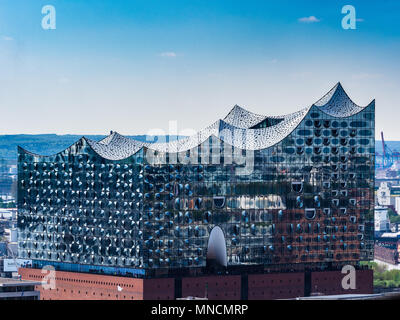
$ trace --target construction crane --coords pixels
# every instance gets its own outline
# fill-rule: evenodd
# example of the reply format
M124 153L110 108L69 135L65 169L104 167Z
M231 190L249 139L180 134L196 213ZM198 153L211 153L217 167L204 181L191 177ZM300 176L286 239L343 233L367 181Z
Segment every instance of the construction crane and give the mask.
M394 162L399 160L400 158L400 152L399 152L395 150L392 151L385 142L384 135L383 131L381 132L382 146L383 153L382 155L377 152L375 157L381 157L382 159L382 168L388 168L392 166Z

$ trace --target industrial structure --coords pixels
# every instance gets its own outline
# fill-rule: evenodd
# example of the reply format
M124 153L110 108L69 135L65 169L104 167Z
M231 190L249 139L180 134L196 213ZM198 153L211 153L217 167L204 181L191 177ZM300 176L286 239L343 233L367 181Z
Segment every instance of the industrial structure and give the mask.
M372 271L360 268L359 261L373 259L374 237L375 100L365 107L355 105L339 83L319 101L297 112L283 116L266 116L254 114L236 105L228 115L193 136L166 143L137 142L114 132L102 141L94 141L84 137L67 149L53 156L40 156L19 148L18 163L18 228L19 258L32 260L32 267L19 269L23 279L37 280L42 277L41 268L52 265L56 271L57 290L42 291L42 298L117 299L173 299L190 296L218 299L266 299L305 296L315 291L331 294L346 293L341 286L341 268L349 264L355 266L361 280L355 293L372 293Z
M378 152L376 152L377 165L379 168L386 169L390 168L391 166L399 161L400 157L400 152L396 150L393 150L386 144L383 131L381 133L382 150L382 154Z

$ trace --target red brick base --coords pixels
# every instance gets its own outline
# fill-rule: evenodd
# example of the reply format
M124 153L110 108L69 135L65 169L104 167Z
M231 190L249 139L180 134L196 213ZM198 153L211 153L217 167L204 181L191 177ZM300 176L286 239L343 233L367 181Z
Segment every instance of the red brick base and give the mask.
M342 287L342 280L347 274L342 274L340 271L335 271L313 272L311 275L311 291L314 293L321 293L325 295L350 294L373 294L373 270L356 270L356 289L352 289L344 290Z
M185 297L191 296L196 297L205 297L207 293L208 299L213 300L241 300L241 275L236 275L234 276L206 276L186 278L182 278L182 296Z
M55 276L55 288L49 289L39 286L35 289L40 291L41 300L175 300L175 279L171 278L145 279L111 276L70 272L56 271ZM278 273L276 274L250 274L243 283L241 275L185 277L176 283L181 283L182 297L203 297L207 296L211 300L240 300L243 296L250 300L287 299L305 296L305 273ZM348 294L355 294L359 293L368 294L373 293L373 270L356 270L356 290L343 290L341 283L345 275L338 271L312 272L310 285L312 293L321 293L325 295ZM23 280L41 281L46 274L42 274L40 269L20 268L19 273ZM242 288L242 284L248 287Z
M174 279L142 279L81 273L57 271L55 273L55 289L46 289L40 286L36 289L40 291L40 296L42 300L174 300ZM19 273L23 280L30 280L41 281L46 274L42 274L40 269L19 268Z
M304 283L305 278L304 273L282 273L278 274L268 274L248 275L248 300L260 300L285 299L299 297L303 297L305 284Z

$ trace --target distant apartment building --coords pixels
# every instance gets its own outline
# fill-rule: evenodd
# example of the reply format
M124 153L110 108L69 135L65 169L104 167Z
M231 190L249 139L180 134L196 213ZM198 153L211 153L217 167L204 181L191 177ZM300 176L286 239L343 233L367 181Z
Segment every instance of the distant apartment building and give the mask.
M391 197L390 188L388 183L386 182L382 182L380 185L379 189L377 191L377 197L378 205L381 206L389 206L392 204Z
M394 185L387 182L382 182L379 187L377 191L377 205L381 206L390 207L394 209L397 213L400 213L400 186L398 185Z
M377 237L375 241L374 258L381 261L395 265L399 263L400 247L400 232L393 233L389 232L381 234Z
M375 208L375 232L385 232L390 231L390 221L388 215L388 208L379 206Z

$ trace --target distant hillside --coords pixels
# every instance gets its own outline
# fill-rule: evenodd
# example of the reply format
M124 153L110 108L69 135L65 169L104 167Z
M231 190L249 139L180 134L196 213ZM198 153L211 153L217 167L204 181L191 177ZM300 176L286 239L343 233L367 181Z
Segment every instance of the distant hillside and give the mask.
M17 157L17 147L19 146L31 152L43 155L51 155L62 151L70 146L84 135L60 135L52 134L28 135L22 134L24 135L0 135L0 159L3 159L12 164L16 163ZM98 141L106 137L103 135L85 135L87 138ZM139 135L135 136L127 136L137 140L146 141L146 136L144 135ZM168 136L159 136L153 138L162 143ZM177 138L171 136L170 139L171 141Z

